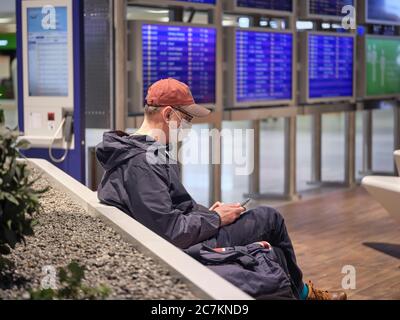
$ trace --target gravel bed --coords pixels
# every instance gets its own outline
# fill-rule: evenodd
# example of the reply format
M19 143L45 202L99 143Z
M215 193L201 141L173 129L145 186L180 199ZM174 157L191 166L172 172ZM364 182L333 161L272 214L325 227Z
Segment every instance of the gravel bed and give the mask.
M39 289L43 274L41 269L45 266L64 267L74 260L86 268L84 285L96 287L102 284L111 289L110 299L198 299L181 280L171 275L167 269L141 253L134 247L125 241L111 228L106 225L98 218L90 216L84 211L82 207L69 198L66 194L52 187L46 194L41 197L42 211L34 217L40 223L34 228L35 236L26 238L26 246L20 243L8 258L15 263L15 269L13 273L0 273L0 299L29 299L28 288ZM37 180L34 188L40 188L51 185L45 178L39 178L39 171L32 169L32 177Z

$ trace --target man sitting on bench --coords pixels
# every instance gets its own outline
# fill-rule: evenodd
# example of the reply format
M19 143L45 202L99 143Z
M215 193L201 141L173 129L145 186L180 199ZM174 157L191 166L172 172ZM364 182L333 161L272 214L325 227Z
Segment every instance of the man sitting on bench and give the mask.
M97 146L97 157L106 171L98 190L98 196L101 202L117 207L150 229L180 248L185 249L202 242L213 248L221 247L242 246L261 241L268 241L272 246L282 249L291 278L296 288L296 298L315 300L345 300L347 295L343 292L329 292L316 289L311 282L304 284L301 271L297 264L293 247L281 214L274 209L267 207L260 207L243 214L245 210L240 204L230 204L216 203L209 209L196 203L181 184L178 165L170 161L169 146L173 139L172 132L187 132L191 127L191 122L194 117L205 117L211 112L202 106L196 105L188 86L176 80L169 78L157 82L150 87L146 98L145 117L142 127L132 136L122 132L109 132L104 134L104 141Z

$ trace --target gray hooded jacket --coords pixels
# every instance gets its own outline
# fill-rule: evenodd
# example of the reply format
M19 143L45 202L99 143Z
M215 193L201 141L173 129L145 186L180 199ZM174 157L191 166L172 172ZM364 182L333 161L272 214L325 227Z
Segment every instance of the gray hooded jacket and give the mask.
M106 171L98 188L98 198L102 203L117 207L153 231L180 248L184 249L213 237L217 234L221 223L219 215L196 203L188 193L180 181L178 165L169 162L166 147L147 136L130 136L125 133L117 131L104 133L103 142L98 145L96 151L97 158ZM160 161L154 165L155 159Z

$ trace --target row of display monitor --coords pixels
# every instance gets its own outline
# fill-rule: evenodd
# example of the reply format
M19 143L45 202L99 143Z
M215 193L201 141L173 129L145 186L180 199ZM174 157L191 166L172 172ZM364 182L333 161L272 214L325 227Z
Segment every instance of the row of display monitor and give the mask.
M400 96L400 37L394 37L371 35L360 37L357 55L355 34L324 32L303 32L299 34L301 44L299 54L301 69L297 78L295 67L296 59L293 33L289 31L275 31L258 28L247 28L225 27L225 103L227 107L278 105L294 103L297 87L300 91L300 103L328 102L338 100L354 101L357 95L363 98L379 98ZM173 77L185 82L191 87L196 101L207 106L216 104L217 37L216 28L194 25L133 22L133 34L132 51L134 69L132 73L132 103L139 111L145 100L147 88L154 82L163 78ZM361 58L358 93L356 91L356 71L355 62L357 56Z
M360 42L356 47L356 40L353 35L342 33L299 32L301 44L299 53L301 69L296 77L295 64L297 60L293 33L288 31L274 31L260 28L244 29L231 27L225 28L226 51L223 55L217 52L217 30L212 26L149 22L135 22L131 36L133 67L129 88L132 88L131 105L141 111L148 86L161 78L174 77L185 82L191 87L195 98L198 103L210 106L216 104L217 64L225 62L226 69L225 94L227 107L267 105L283 105L295 102L296 90L300 88L300 103L307 103L340 100L354 100L356 96L364 98L376 98L400 96L400 37L370 36L360 37ZM33 97L62 97L71 95L68 87L71 82L67 52L69 42L66 7L61 6L57 8L57 23L55 29L43 29L40 18L41 8L27 8L27 50L28 96ZM355 90L356 77L355 62L357 56L360 60L360 73L357 79L359 92ZM246 2L256 3L260 1L254 0Z
M356 4L356 0L168 0L169 3L181 3L186 2L188 6L199 5L205 7L214 7L218 1L222 1L225 9L230 12L249 13L255 12L261 14L293 15L295 11L295 4L300 7L300 18L328 18L332 20L341 20L346 13L342 13L343 7L350 5L358 7L360 14L361 22L370 23L375 23L393 25L400 25L400 0L359 0ZM153 2L163 4L166 0L150 0Z

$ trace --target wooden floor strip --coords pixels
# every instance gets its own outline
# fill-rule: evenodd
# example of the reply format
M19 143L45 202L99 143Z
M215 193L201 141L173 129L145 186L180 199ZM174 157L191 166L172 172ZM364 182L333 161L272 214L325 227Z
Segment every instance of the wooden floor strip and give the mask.
M352 190L337 192L279 207L280 212L284 215L298 257L298 261L304 273L304 279L313 281L318 287L329 289L340 289L342 280L345 275L341 273L344 266L351 265L356 268L356 289L347 291L349 299L400 299L400 226L365 190L360 187Z

